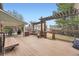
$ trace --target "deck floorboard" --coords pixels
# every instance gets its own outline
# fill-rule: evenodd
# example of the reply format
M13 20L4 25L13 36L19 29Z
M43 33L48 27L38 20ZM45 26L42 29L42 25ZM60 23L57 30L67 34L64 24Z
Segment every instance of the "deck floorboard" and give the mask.
M38 38L35 36L32 35L27 37L20 36L13 38L15 39L19 42L19 46L18 46L12 51L5 53L5 56L74 56L79 55L79 50L77 50L72 47L72 43L68 42L61 41L57 40L50 40L43 38Z

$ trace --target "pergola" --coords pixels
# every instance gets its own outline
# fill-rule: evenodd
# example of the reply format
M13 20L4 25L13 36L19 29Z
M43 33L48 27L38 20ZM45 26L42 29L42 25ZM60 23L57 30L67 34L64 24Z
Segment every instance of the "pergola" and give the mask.
M41 24L41 28L40 29L41 29L40 34L41 37L45 37L46 38L46 21L53 20L53 19L66 18L67 17L77 16L79 14L79 9L72 9L72 10L69 10L64 12L57 12L52 15L52 16L48 16L48 17L42 17L39 19L40 20L40 22L36 22L31 24L33 24L33 30L34 30L34 25ZM52 39L55 39L55 31L54 30L52 30L52 34L54 34L52 35ZM78 30L74 30L74 31L78 31ZM44 26L44 29L43 29L43 26ZM72 30L70 30L72 32ZM43 25L44 22L44 25ZM44 30L44 31L43 31Z

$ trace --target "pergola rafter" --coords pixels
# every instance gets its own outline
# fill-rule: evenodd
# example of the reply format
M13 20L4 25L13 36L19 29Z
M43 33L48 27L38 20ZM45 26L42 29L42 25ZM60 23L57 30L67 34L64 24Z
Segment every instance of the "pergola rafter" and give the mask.
M64 12L59 12L54 15L46 17L43 17L38 20L41 20L44 21L42 20L46 21L54 19L62 18L72 16L78 15L79 14L79 10L77 9L71 9L73 10L69 10Z

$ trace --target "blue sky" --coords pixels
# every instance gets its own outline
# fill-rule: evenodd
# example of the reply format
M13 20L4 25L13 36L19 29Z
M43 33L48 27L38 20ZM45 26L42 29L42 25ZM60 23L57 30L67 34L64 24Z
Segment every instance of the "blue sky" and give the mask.
M3 6L4 6L4 10L12 10L10 11L15 10L19 13L23 15L25 21L28 22L33 21L37 21L35 22L39 21L39 19L42 15L44 17L52 15L53 11L56 11L57 9L57 7L55 3L4 3ZM50 25L54 25L56 23L53 21L47 21L47 24Z

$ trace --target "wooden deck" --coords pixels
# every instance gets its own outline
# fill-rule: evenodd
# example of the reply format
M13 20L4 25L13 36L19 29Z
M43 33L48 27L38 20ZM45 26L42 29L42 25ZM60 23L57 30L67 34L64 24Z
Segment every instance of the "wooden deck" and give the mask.
M60 55L65 56L70 56L75 55L73 56L79 55L79 50L77 50L73 48L72 47L72 43L62 41L56 40L51 40L45 39L43 38L39 39L35 36L31 36L33 35L26 37L19 36L14 38L19 42L19 46L18 46L12 51L5 53L5 56L62 56Z
M19 43L15 38L9 37L11 38L7 38L5 41L5 48L16 44L20 44Z

